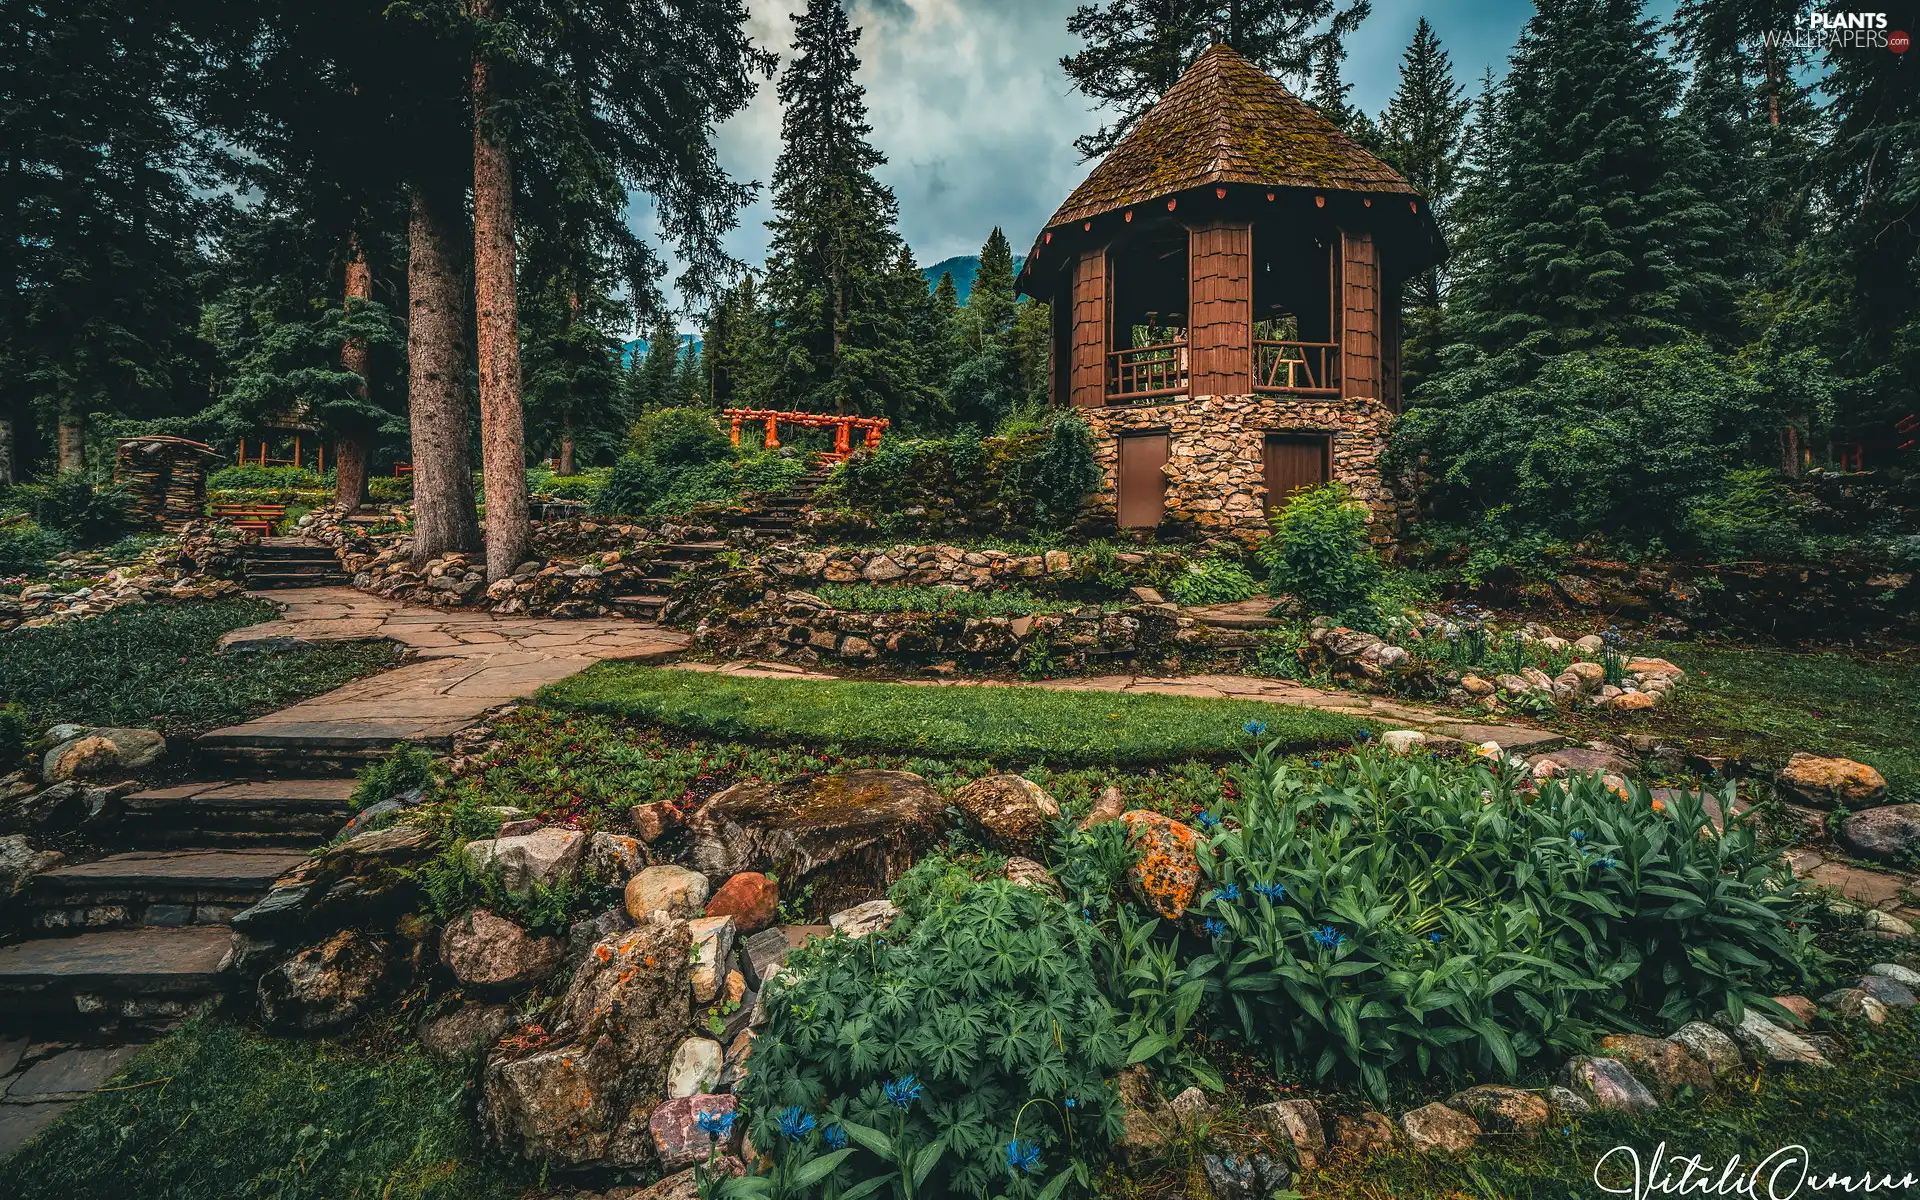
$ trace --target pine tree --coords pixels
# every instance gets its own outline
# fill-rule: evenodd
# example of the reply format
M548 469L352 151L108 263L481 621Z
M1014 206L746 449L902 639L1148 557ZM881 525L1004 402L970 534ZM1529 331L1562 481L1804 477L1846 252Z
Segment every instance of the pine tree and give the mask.
M680 336L669 317L662 317L647 333L645 355L636 355L630 376L632 408L637 416L653 409L671 406L674 396L674 382L678 371L681 345Z
M1341 79L1341 64L1347 54L1343 45L1328 40L1320 46L1314 57L1308 100L1321 114L1363 146L1377 153L1381 149L1382 139L1378 126L1364 111L1348 102L1351 86Z
M1423 16L1402 59L1398 87L1383 115L1381 126L1381 153L1424 197L1443 234L1451 243L1454 233L1453 210L1469 146L1468 115L1473 105L1453 78L1450 58ZM1432 372L1443 336L1444 263L1437 263L1407 280L1402 298L1406 337L1403 353L1404 387L1410 392Z
M780 336L777 391L781 405L841 413L899 411L911 406L923 387L914 370L915 353L894 313L899 245L894 195L872 175L885 158L869 144L864 89L856 82L858 34L838 0L810 0L805 13L795 18L794 52L777 88L783 106L783 148L773 174L774 217L766 283Z
M1679 75L1660 55L1656 34L1635 0L1548 0L1525 27L1504 82L1492 100L1460 245L1462 262L1455 290L1456 329L1484 355L1500 356L1517 379L1544 355L1603 344L1646 346L1726 324L1731 312L1731 288L1721 272L1732 223L1724 210L1695 187L1697 143L1667 115L1679 99Z
M1016 308L1011 250L1002 230L995 226L981 248L979 265L961 320L963 354L953 370L947 394L957 420L989 430L1023 403L1028 392L1015 339Z
M1106 153L1210 45L1225 42L1269 74L1301 81L1310 77L1316 56L1354 31L1371 10L1369 0L1354 0L1343 8L1333 0L1106 0L1105 5L1083 4L1069 17L1068 31L1083 40L1085 48L1060 60L1073 86L1102 108L1118 110L1117 118L1075 142L1083 156L1091 158Z

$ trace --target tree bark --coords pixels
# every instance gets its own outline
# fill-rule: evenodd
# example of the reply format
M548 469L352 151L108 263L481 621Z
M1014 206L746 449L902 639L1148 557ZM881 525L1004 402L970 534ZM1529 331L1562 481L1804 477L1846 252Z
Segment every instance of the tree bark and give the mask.
M56 447L58 473L78 472L84 468L84 445L85 435L84 418L74 410L70 401L63 401L57 420Z
M14 482L13 459L13 422L11 418L0 417L0 487L11 486Z
M335 446L336 462L336 503L343 505L350 514L367 500L368 440L358 429L336 432ZM370 269L357 233L350 236L349 257L346 267L344 297L346 301L372 300L372 286ZM369 396L369 357L367 347L362 339L349 339L341 348L341 367L360 376L358 391L363 400Z
M450 253L457 242L457 198L415 184L410 190L409 259L409 398L414 499L413 557L419 562L452 551L476 550L479 540L469 457L464 345L465 287Z
M489 580L506 579L526 557L530 540L517 316L512 167L508 150L490 119L495 99L493 73L483 51L475 51L472 69L472 99L474 118L474 260L483 474L486 503L486 561ZM471 0L471 12L480 21L493 18L496 0Z
M556 474L560 476L573 476L576 472L576 462L575 443L572 432L572 415L569 410L562 413L562 429Z

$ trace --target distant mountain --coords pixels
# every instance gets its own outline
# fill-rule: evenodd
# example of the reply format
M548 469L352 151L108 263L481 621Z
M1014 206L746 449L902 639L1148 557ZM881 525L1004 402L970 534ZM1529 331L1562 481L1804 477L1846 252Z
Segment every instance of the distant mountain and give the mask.
M623 368L628 367L636 357L644 358L648 351L649 343L646 338L638 338L622 343L621 362ZM702 352L703 341L694 334L681 334L682 354L686 353L689 346L696 354Z
M979 259L976 254L952 257L923 269L922 273L928 282L930 289L937 287L942 274L951 272L960 304L966 303L975 277L979 268ZM1021 269L1025 255L1016 255L1013 260L1013 268L1016 276Z

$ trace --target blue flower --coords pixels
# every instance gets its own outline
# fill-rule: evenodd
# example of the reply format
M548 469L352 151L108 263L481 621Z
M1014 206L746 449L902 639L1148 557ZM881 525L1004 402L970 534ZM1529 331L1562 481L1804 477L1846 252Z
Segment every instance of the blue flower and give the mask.
M836 1150L845 1148L848 1143L848 1136L840 1126L833 1125L827 1127L823 1132L823 1140L830 1149Z
M1267 733L1268 725L1264 721L1250 720L1243 725L1243 730L1248 734L1256 737Z
M1373 733L1369 730L1363 729L1356 732L1355 737L1357 741L1366 741L1371 739Z
M889 1103L902 1110L910 1108L913 1102L922 1095L922 1087L918 1084L915 1076L910 1074L902 1078L885 1084L883 1090L886 1098Z
M1077 1108L1077 1099L1073 1097L1067 1097L1064 1102L1066 1108L1071 1110Z
M1346 936L1338 931L1332 925L1323 925L1310 933L1311 939L1319 945L1325 948L1335 948L1347 941Z
M1010 1172L1017 1170L1030 1174L1040 1165L1041 1149L1036 1143L1014 1140L1006 1144L1005 1149L1007 1167Z
M1286 895L1286 889L1284 885L1276 883L1256 884L1250 886L1255 893L1266 897L1270 900L1278 900Z
M1432 943L1437 944L1441 943L1444 939L1444 934L1437 930L1429 933L1427 940Z
M1218 899L1224 901L1231 901L1238 900L1241 895L1241 890L1237 884L1228 883L1217 886L1213 895Z
M696 1126L711 1139L726 1138L730 1135L738 1115L733 1111L703 1111L696 1116Z
M797 1106L791 1106L782 1111L778 1119L778 1130L781 1135L792 1141L801 1141L816 1127L816 1120L814 1116L805 1112Z
M1569 832L1569 837L1571 841L1577 844L1585 842L1587 836L1584 830L1575 828Z
M1204 828L1212 829L1220 824L1220 819L1210 812L1202 811L1195 815L1196 821Z
M1611 870L1617 868L1620 864L1618 860L1610 856L1604 856L1596 860L1593 865L1602 869Z

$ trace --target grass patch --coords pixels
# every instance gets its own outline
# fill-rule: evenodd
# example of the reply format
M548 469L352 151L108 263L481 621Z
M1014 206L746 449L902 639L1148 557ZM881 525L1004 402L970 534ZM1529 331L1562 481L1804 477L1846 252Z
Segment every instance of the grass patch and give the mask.
M1832 1070L1745 1076L1700 1103L1676 1102L1632 1121L1601 1113L1554 1125L1528 1144L1498 1138L1463 1156L1388 1154L1361 1161L1339 1160L1295 1185L1306 1197L1393 1197L1397 1200L1455 1200L1460 1197L1561 1198L1605 1195L1594 1182L1595 1164L1618 1145L1632 1147L1646 1167L1659 1143L1666 1142L1667 1178L1677 1178L1683 1168L1672 1165L1680 1156L1699 1155L1704 1175L1717 1179L1730 1156L1740 1155L1743 1175L1776 1150L1795 1145L1806 1147L1814 1176L1873 1173L1898 1178L1913 1167L1911 1148L1920 1137L1920 1084L1910 1067L1920 1053L1920 1023L1902 1016L1881 1029L1849 1026L1855 1054ZM1602 1169L1601 1177L1611 1194L1631 1195L1626 1152L1619 1152ZM1810 1179L1805 1195L1865 1194L1865 1189L1813 1189ZM1784 1197L1798 1173L1792 1170L1779 1179ZM1689 1194L1707 1194L1696 1182ZM1875 1194L1907 1194L1896 1188ZM1758 1195L1767 1195L1764 1175Z
M219 639L226 632L275 618L279 609L260 600L238 599L120 609L102 616L16 632L0 639L0 700L22 703L38 727L64 721L101 725L153 726L170 736L190 734L257 716L396 664L401 651L385 642L339 643L268 654L215 654Z
M466 1071L429 1060L417 1047L344 1041L270 1038L227 1022L206 1018L193 1021L136 1056L113 1086L84 1100L15 1156L0 1161L0 1195L122 1200L128 1197L276 1197L288 1200L506 1199L524 1194L527 1182L514 1169L487 1161L463 1102Z
M1144 763L1228 755L1247 748L1249 722L1266 726L1262 739L1293 748L1349 742L1367 726L1350 716L1259 702L1005 686L935 686L728 676L619 663L604 663L540 691L540 701L561 709L619 717L722 738L883 750L935 757L1080 764Z
M1666 657L1690 672L1669 703L1645 716L1644 727L1698 741L1706 752L1782 764L1794 750L1852 758L1880 769L1897 799L1920 801L1920 658L1910 655L1870 658L1835 652L1678 643L1647 646L1641 651Z

